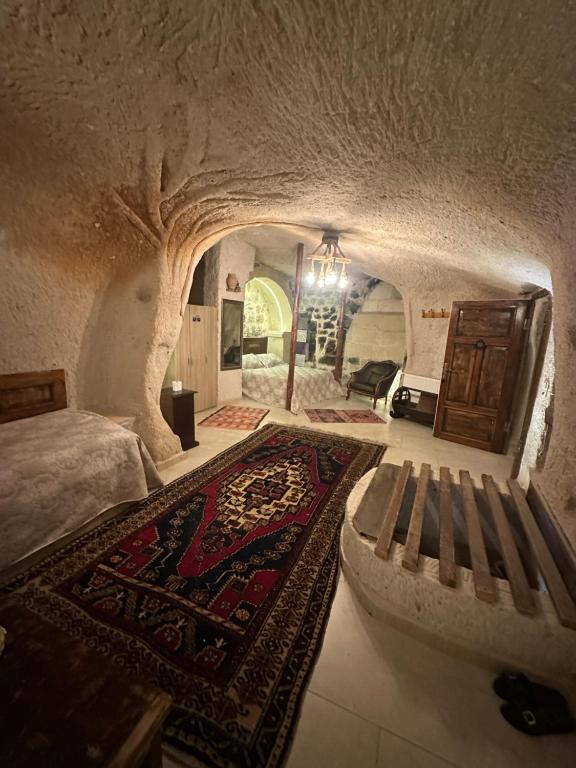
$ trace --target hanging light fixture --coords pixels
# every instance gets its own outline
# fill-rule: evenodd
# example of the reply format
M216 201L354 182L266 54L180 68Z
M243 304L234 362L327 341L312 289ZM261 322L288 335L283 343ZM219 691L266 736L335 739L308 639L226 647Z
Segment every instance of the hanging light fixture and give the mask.
M310 269L305 278L305 282L310 286L317 285L321 288L337 286L341 291L349 285L349 279L346 269L346 265L352 262L343 253L339 245L339 238L336 232L329 230L324 232L320 243L308 258L310 262ZM316 264L320 266L317 274L316 270ZM340 264L340 271L337 270Z

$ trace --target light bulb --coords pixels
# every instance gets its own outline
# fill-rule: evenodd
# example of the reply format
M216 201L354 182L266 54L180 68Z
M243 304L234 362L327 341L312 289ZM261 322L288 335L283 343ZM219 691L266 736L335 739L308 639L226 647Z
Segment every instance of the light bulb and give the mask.
M327 275L325 280L326 284L332 286L336 284L338 279L336 272L332 269Z
M338 283L339 288L342 289L346 288L349 282L349 278L345 272L343 272L340 277Z
M313 269L307 273L305 277L305 280L306 284L312 286L316 281L316 275Z

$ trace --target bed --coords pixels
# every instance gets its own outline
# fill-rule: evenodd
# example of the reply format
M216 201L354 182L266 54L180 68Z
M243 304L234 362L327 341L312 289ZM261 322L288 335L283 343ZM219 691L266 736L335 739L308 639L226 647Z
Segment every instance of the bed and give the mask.
M286 403L286 394L288 371L288 364L283 363L274 353L243 355L242 387L243 395L260 402L284 408ZM332 371L300 366L294 368L294 386L291 410L295 414L304 408L343 395L342 387L334 378Z
M162 483L150 456L139 436L105 417L88 411L67 408L64 370L0 376L0 526L2 530L2 544L0 548L0 570L77 529L106 510L125 502L141 499Z

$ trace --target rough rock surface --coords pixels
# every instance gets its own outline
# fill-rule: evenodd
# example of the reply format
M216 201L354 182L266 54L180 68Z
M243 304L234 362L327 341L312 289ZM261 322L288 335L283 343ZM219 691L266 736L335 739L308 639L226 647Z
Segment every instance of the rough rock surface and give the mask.
M472 0L462 3L421 0L221 0L145 0L139 3L6 0L0 10L0 213L2 372L65 366L74 403L131 415L157 459L169 455L178 445L157 411L159 390L179 330L182 305L202 251L242 224L274 223L292 226L296 234L331 226L345 233L343 245L355 246L360 269L395 285L405 299L410 369L437 375L439 360L426 357L431 330L417 322L421 306L448 306L450 299L514 293L522 282L553 286L555 306L555 426L542 479L554 506L573 520L576 411L574 300L576 296L575 3L562 0Z

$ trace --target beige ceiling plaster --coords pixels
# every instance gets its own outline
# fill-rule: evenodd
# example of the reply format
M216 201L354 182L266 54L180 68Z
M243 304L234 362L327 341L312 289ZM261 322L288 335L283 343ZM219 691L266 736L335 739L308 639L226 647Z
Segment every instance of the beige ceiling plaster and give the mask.
M576 34L575 3L514 0L458 3L423 0L275 0L118 2L7 0L0 9L0 246L5 275L2 287L2 370L65 364L77 403L131 412L157 459L171 453L177 445L158 412L158 392L179 329L181 305L195 263L206 246L239 225L282 223L306 230L334 227L363 270L395 284L416 313L431 300L512 293L523 283L548 284L550 267L556 302L557 423L552 440L547 475L552 497L567 509L574 504L574 490L566 476L567 463L574 462L574 350L574 204L576 145L574 135Z

